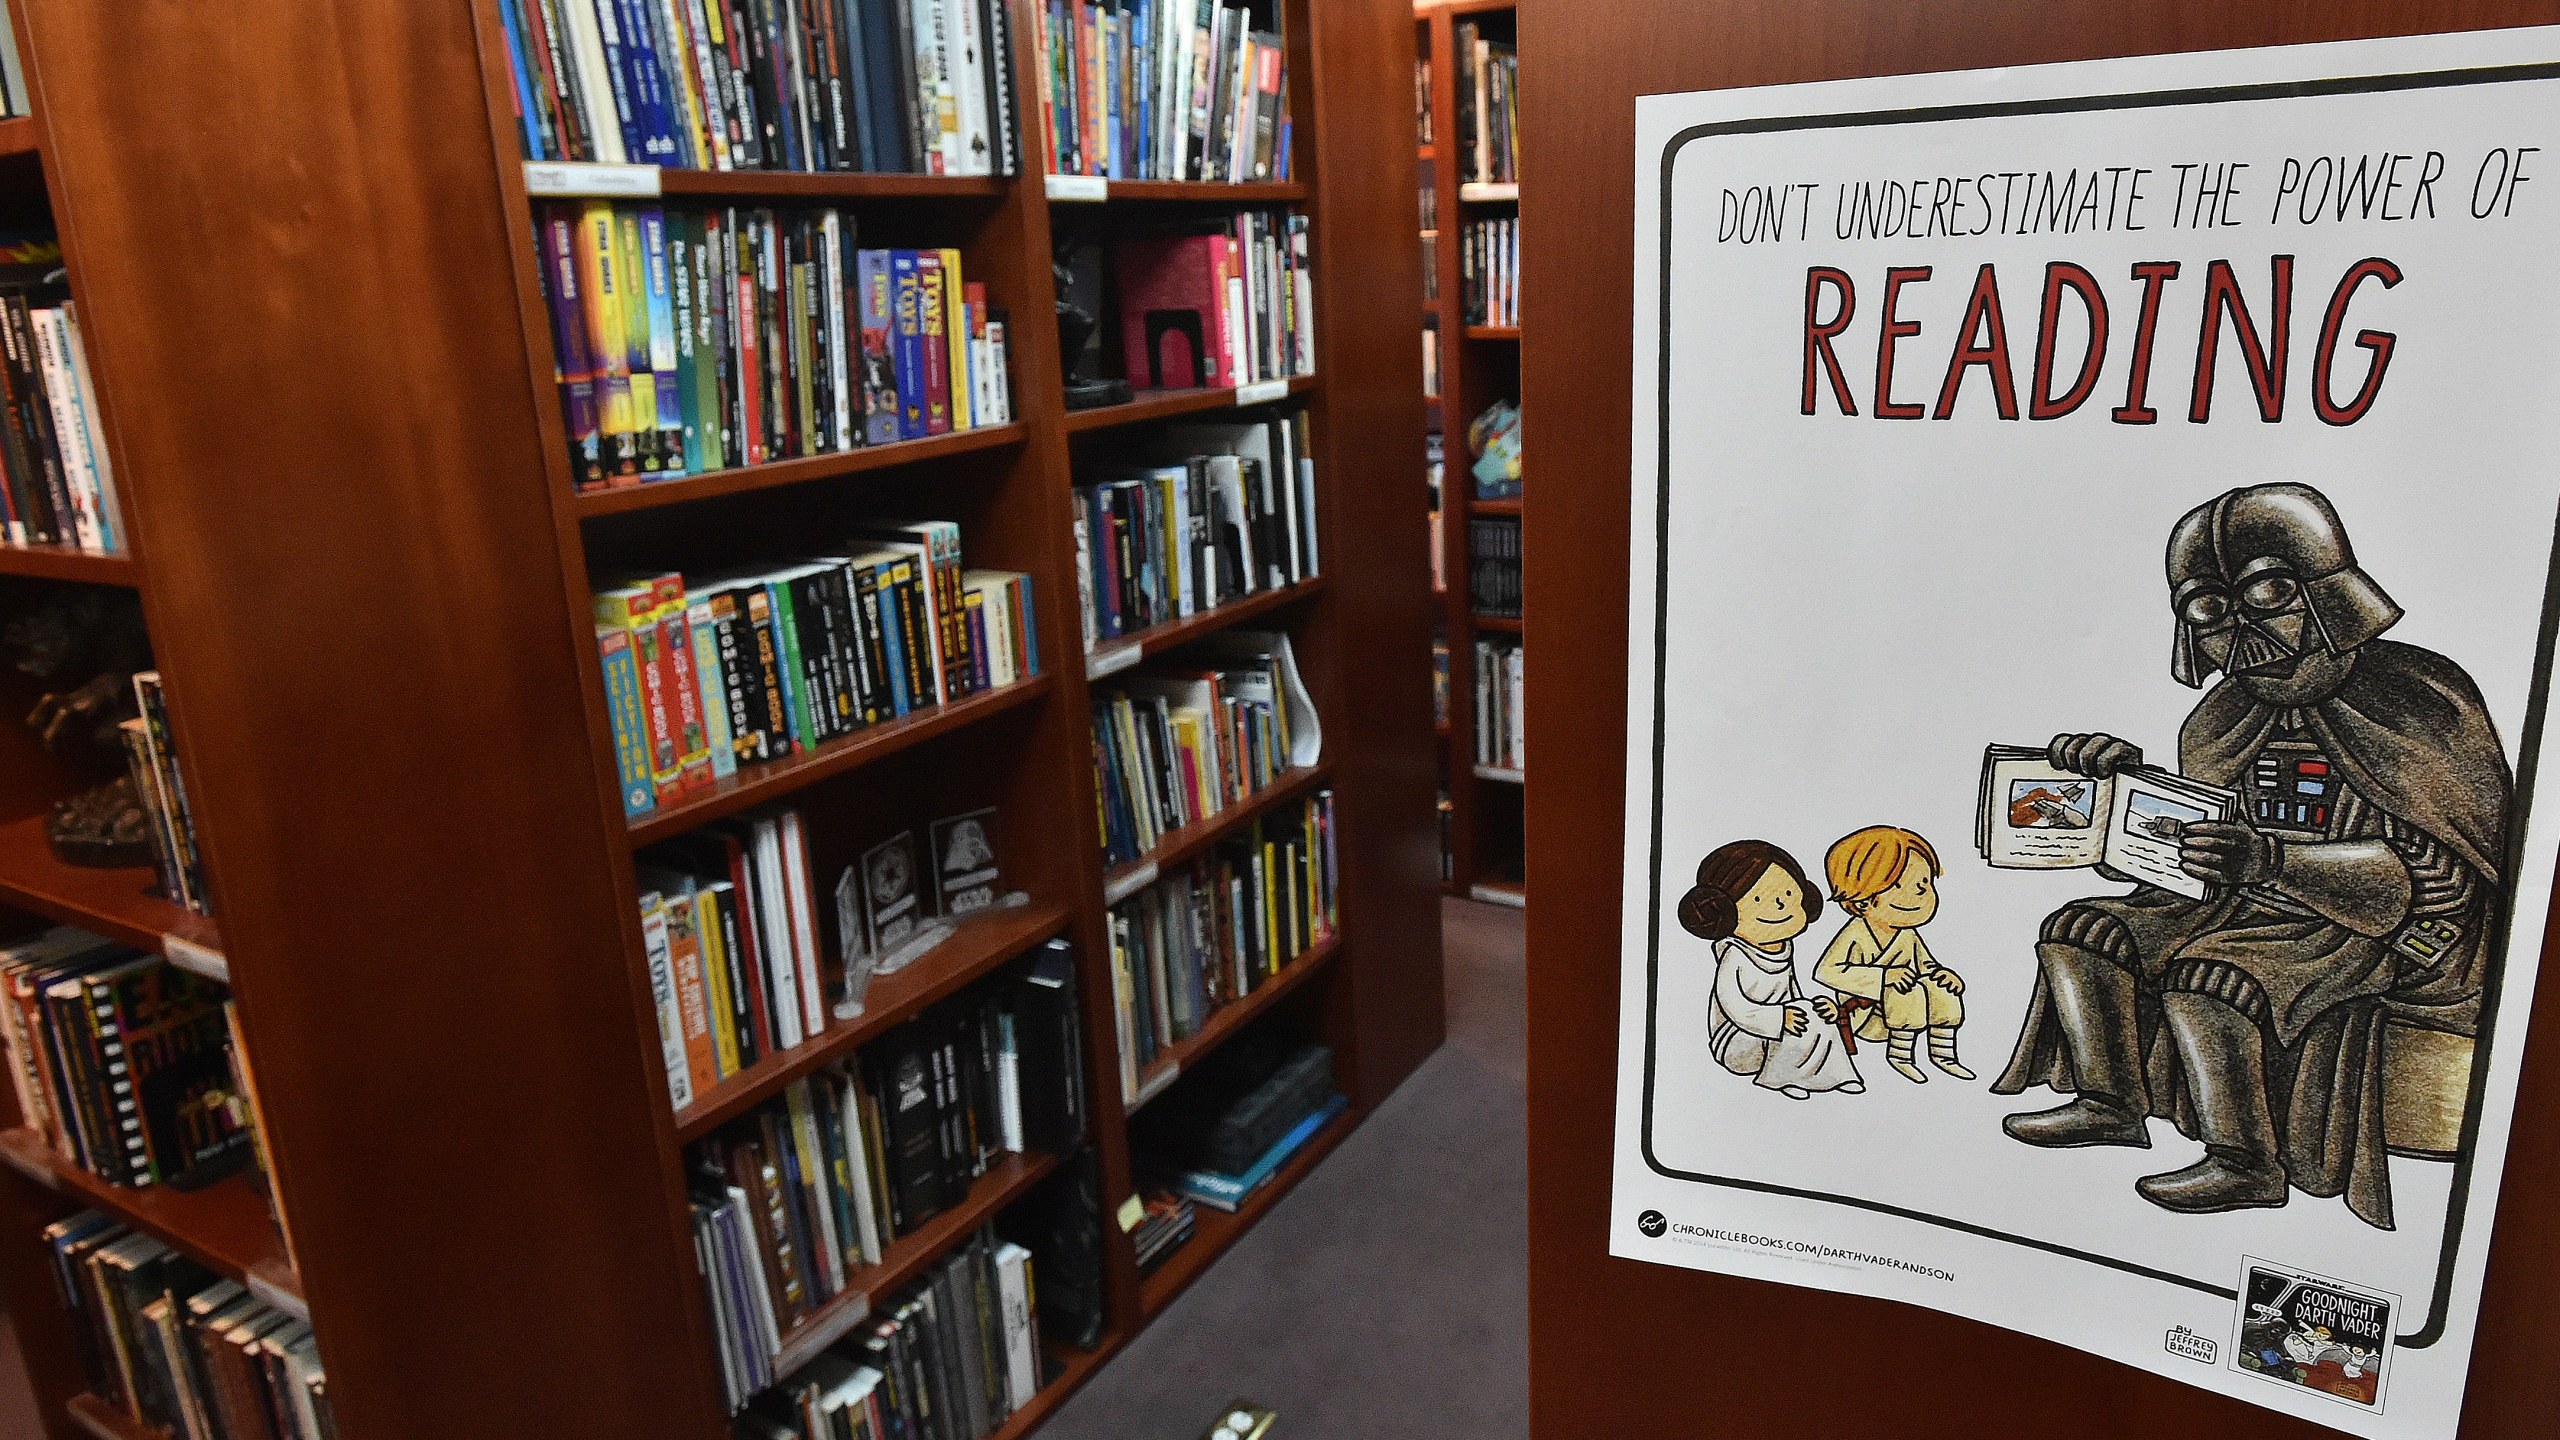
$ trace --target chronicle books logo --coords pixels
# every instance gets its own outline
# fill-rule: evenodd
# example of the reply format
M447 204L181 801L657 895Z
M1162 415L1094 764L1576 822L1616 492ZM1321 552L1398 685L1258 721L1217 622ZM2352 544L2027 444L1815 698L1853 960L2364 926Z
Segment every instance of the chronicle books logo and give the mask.
M1663 1235L1667 1228L1666 1218L1661 1212L1654 1210L1647 1210L1638 1217L1637 1226L1641 1234L1648 1238L1657 1238Z

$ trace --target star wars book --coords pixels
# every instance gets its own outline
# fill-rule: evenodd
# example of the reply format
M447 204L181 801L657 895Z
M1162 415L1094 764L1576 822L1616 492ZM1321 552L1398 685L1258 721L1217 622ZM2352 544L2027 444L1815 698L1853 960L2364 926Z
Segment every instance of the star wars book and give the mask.
M1986 748L1978 795L1975 845L1990 866L2009 869L2068 869L2102 867L2132 879L2196 899L2206 898L2207 883L2181 868L2181 834L2187 825L2208 821L2237 821L2241 815L2237 793L2148 765L2127 765L2104 778L2079 774L2052 764L2045 748L1993 744Z

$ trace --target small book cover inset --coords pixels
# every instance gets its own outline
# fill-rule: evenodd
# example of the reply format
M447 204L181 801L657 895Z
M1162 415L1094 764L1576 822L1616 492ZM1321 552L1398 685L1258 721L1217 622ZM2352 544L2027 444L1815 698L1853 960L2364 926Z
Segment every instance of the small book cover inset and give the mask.
M2180 835L2186 825L2209 821L2235 821L2241 816L2237 793L2152 766L2127 765L2102 778L2076 773L2052 763L2044 747L1987 746L1979 787L1975 838L1978 851L1996 869L2067 869L2099 867L2198 900L2207 896L2207 882L2182 869Z
M2244 1263L2232 1366L2269 1380L2305 1388L2377 1412L2381 1411L2398 1298L2251 1258Z

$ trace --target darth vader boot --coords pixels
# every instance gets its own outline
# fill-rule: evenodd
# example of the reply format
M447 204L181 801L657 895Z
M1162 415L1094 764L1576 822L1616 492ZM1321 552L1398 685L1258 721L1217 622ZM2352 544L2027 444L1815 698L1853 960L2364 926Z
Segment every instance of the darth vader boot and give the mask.
M2207 1146L2206 1158L2189 1167L2137 1180L2136 1191L2157 1206L2181 1213L2210 1213L2249 1208L2272 1208L2286 1205L2290 1190L2265 1089L2263 1042L2258 1025L2223 1002L2196 994L2174 993L2163 998L2163 1012L2183 1062L2199 1133Z
M2072 945L2047 941L2038 946L2052 1014L2070 1053L2080 1093L2071 1102L2051 1109L2014 1114L2003 1120L2003 1131L2023 1143L2046 1148L2109 1146L2148 1148L2147 1103L2135 1042L2136 989L2132 976L2112 960Z

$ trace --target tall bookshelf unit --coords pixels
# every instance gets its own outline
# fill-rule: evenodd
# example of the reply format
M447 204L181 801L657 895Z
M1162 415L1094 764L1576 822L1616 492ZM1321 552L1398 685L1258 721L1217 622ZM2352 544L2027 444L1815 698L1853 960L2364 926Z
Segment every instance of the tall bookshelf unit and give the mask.
M1440 343L1441 398L1431 405L1443 441L1444 473L1440 488L1442 567L1447 584L1439 598L1449 655L1449 719L1441 734L1443 790L1448 800L1447 889L1456 895L1516 906L1526 903L1522 868L1527 782L1525 769L1479 765L1474 711L1475 643L1482 635L1522 635L1524 619L1475 615L1467 582L1472 566L1471 519L1499 516L1525 520L1525 498L1477 499L1468 472L1467 428L1475 416L1499 399L1517 403L1521 394L1521 329L1466 324L1462 252L1467 221L1519 212L1519 185L1465 182L1458 128L1456 26L1471 21L1493 38L1509 39L1516 25L1516 0L1424 0L1413 7L1417 44L1430 69L1433 144L1421 150L1432 174L1437 293L1424 307Z
M1072 941L1080 968L1090 1120L1106 1213L1133 1192L1129 1117L1119 1102L1105 899L1313 788L1337 795L1340 937L1217 1015L1147 1074L1149 1099L1213 1046L1266 1025L1330 1044L1350 1107L1233 1216L1202 1209L1194 1238L1143 1279L1126 1235L1105 1224L1106 1327L1092 1350L1052 1349L1039 1398L999 1433L1025 1435L1318 1164L1441 1041L1440 936L1434 884L1423 489L1410 443L1421 409L1400 315L1417 286L1403 110L1413 34L1396 0L1284 0L1297 179L1274 185L1043 184L1030 0L1016 0L1014 70L1028 174L997 178L658 172L664 194L839 205L871 243L954 245L1012 321L1014 424L592 495L573 492L497 0L242 0L218 7L9 0L38 109L0 127L6 205L48 207L65 245L135 547L127 560L0 552L0 586L67 580L138 587L169 692L222 928L147 897L144 873L63 868L42 844L48 804L81 787L10 727L0 738L0 903L226 968L234 985L300 1271L246 1178L193 1193L113 1190L49 1164L24 1130L0 1136L0 1269L50 1436L146 1434L86 1395L37 1229L93 1204L310 1314L349 1440L726 1435L715 1344L686 1205L685 1145L800 1075L1055 935ZM1109 433L1264 398L1231 390L1147 394L1107 411L1064 410L1051 267L1053 228L1131 225L1253 206L1298 207L1313 223L1317 369L1278 402L1307 407L1317 462L1322 578L1143 636L1150 656L1238 623L1289 631L1326 735L1323 760L1108 875L1100 863L1069 488L1075 458ZM970 562L1034 575L1041 675L752 769L630 824L623 817L589 613L589 575L627 564L689 569L778 553L871 515L958 519ZM998 806L1008 884L1031 902L981 919L872 992L867 1011L671 1110L636 910L634 847L784 797L804 813L820 886L893 818ZM900 1242L851 1290L883 1298L1055 1169L1059 1156L1021 1155L989 1172L959 1207ZM785 1368L860 1317L846 1300L787 1337Z

